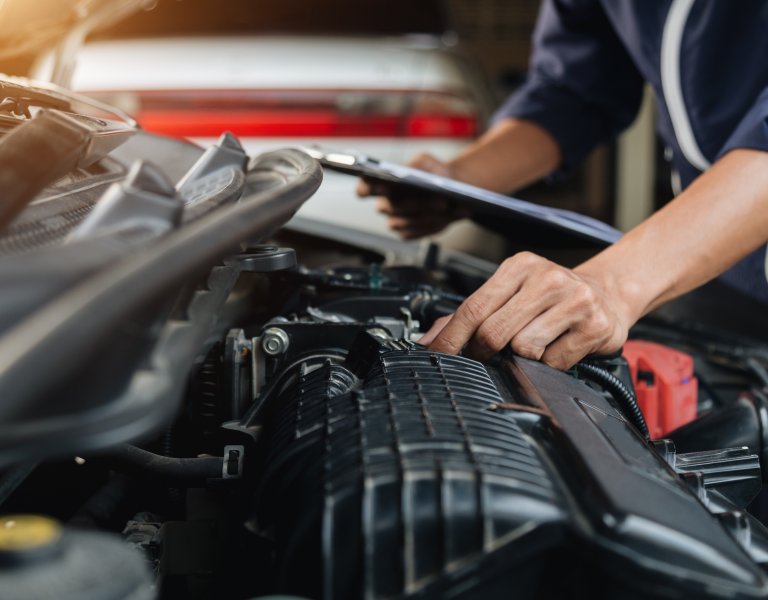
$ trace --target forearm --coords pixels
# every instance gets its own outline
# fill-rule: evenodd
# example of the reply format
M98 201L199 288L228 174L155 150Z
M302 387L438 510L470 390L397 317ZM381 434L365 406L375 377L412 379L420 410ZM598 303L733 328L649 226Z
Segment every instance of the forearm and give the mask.
M572 271L529 253L520 253L503 262L494 275L462 304L453 315L437 321L420 341L434 350L454 353L463 349L483 360L508 345L517 353L561 369L566 369L588 354L616 352L626 339L629 328L640 317L660 304L705 282L724 270L768 239L768 153L749 150L734 150L723 158L678 198L612 246Z
M505 119L492 128L455 158L448 163L448 167L453 177L471 184L498 192L507 193L540 179L555 170L561 162L560 149L553 137L544 129L530 121L515 119Z
M656 307L710 280L768 240L768 152L738 149L728 153L670 204L628 233L616 244L575 269L577 273L600 282L618 302L628 321L633 322Z

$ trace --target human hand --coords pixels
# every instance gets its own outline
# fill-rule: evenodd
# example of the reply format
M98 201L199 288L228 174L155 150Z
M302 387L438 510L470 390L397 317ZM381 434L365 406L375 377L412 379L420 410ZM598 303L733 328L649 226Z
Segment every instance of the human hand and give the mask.
M421 338L420 343L432 350L456 354L466 347L466 355L482 360L487 359L508 345L519 356L542 361L555 368L567 369L590 353L610 353L619 350L626 339L629 327L633 321L620 299L611 287L594 276L567 269L531 253L522 252L504 261L492 277L463 303L452 315L438 319L430 330Z
M362 197L374 195L379 196L376 200L376 207L379 212L386 215L388 226L403 239L415 239L440 232L453 221L470 216L470 211L463 207L457 206L445 198L425 192L403 194L402 190L384 183L375 183L361 179L357 186L357 194ZM449 165L428 154L419 154L409 162L408 166L446 177L456 178Z

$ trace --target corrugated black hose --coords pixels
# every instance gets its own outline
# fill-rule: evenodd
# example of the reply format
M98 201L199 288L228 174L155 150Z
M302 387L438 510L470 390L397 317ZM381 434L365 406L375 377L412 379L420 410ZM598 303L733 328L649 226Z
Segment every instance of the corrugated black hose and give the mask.
M644 417L634 394L622 381L609 371L598 366L591 362L582 361L575 365L577 374L584 378L603 385L611 394L613 398L617 401L630 422L637 428L646 440L650 439L649 431Z
M155 454L137 447L126 444L122 444L113 448L105 458L117 469L160 478L169 481L184 483L196 483L222 477L223 459L219 457L174 458Z

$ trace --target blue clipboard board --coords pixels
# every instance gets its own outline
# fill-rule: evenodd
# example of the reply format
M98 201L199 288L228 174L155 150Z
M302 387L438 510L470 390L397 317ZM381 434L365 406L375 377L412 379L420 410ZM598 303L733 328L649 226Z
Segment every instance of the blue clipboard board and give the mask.
M548 207L490 191L482 188L406 166L357 155L328 151L310 147L307 152L319 161L323 167L336 171L391 185L394 190L410 189L442 196L467 206L479 217L486 215L503 220L510 238L514 238L523 229L526 239L537 237L543 240L556 240L558 246L572 245L576 247L591 246L606 247L617 241L623 235L620 231L596 219L567 210Z

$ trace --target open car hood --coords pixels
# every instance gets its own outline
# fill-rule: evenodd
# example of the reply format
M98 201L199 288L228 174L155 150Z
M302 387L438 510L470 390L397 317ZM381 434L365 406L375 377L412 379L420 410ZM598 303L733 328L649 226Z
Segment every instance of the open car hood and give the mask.
M28 0L1 0L0 5L0 60L13 59L22 56L34 56L44 51L58 47L58 52L69 60L85 38L90 32L112 25L140 9L150 5L149 0L36 0L32 3ZM56 83L68 83L60 79Z

